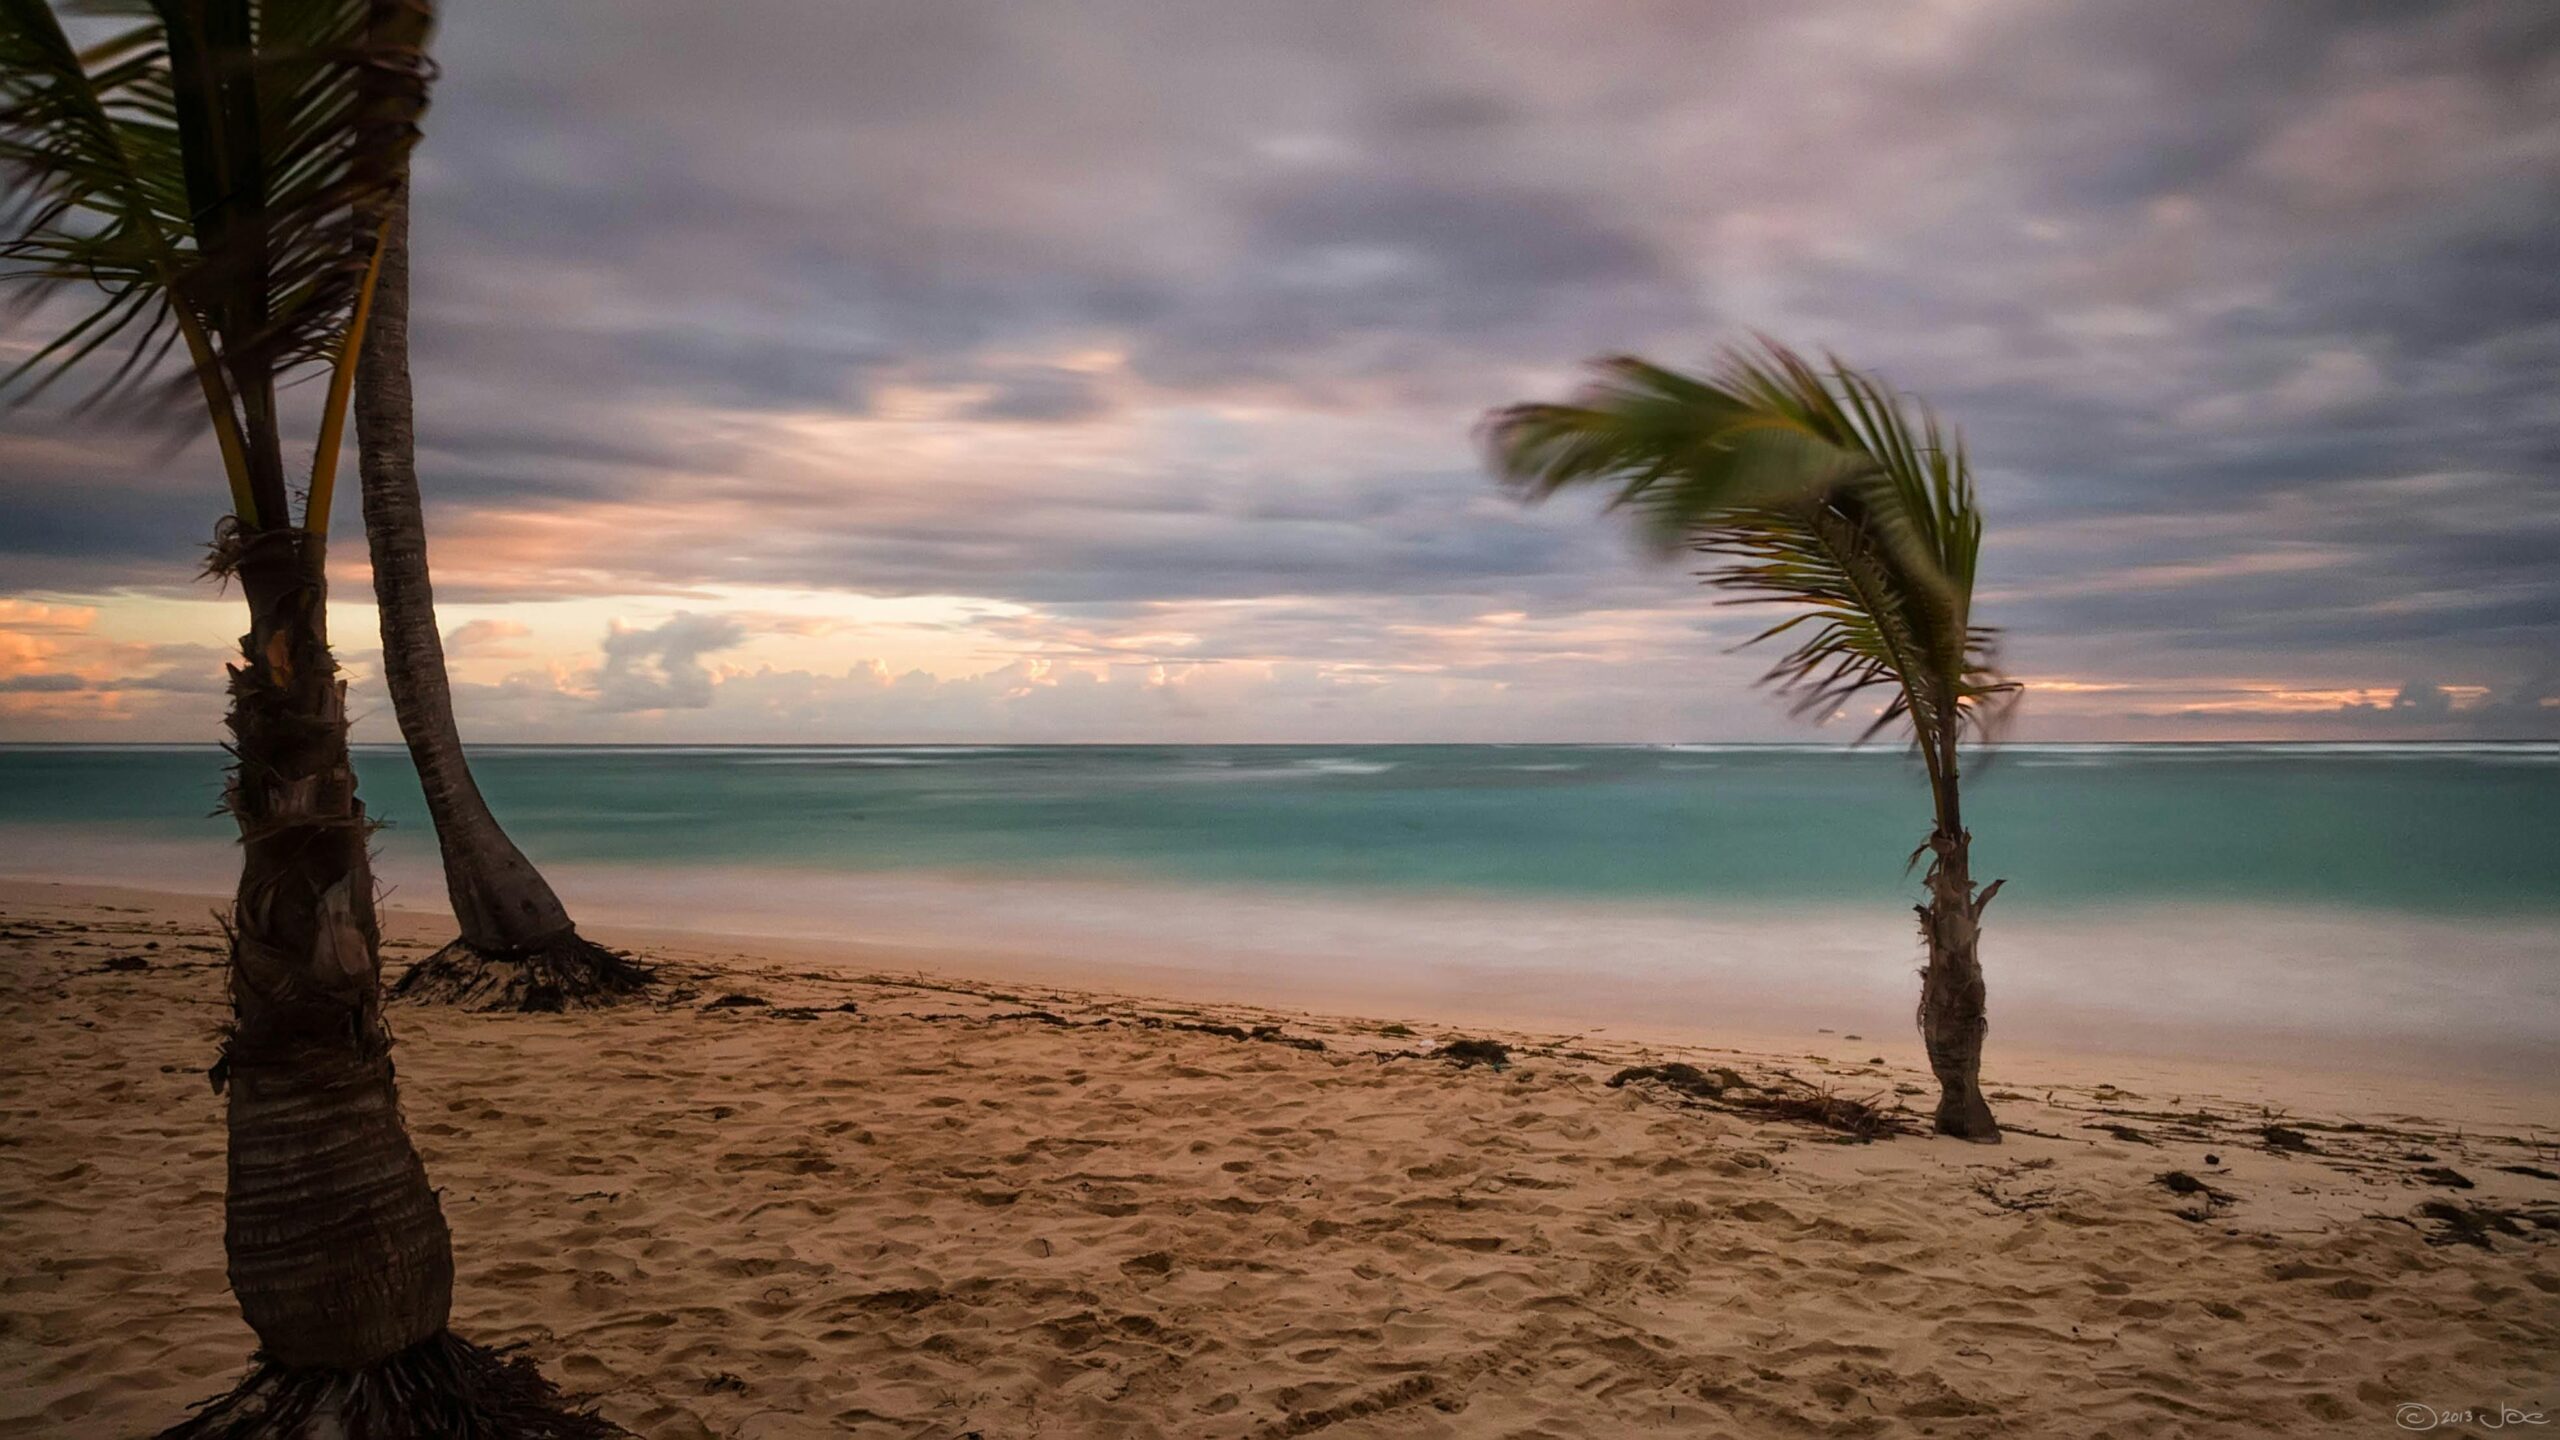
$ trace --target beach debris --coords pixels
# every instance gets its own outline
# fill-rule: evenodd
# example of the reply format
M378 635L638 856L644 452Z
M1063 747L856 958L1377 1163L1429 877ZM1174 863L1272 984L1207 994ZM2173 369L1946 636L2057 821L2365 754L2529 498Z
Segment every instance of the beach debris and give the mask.
M2537 1166L2520 1164L2495 1167L2501 1172L2520 1175L2550 1181L2560 1181L2560 1174Z
M1887 1107L1872 1099L1856 1099L1796 1081L1796 1090L1756 1084L1728 1067L1704 1069L1682 1062L1670 1062L1660 1065L1630 1067L1617 1072L1606 1083L1614 1089L1638 1082L1657 1084L1680 1095L1742 1113L1814 1125L1863 1143L1894 1134L1916 1133L1898 1105Z
M1709 1072L1684 1062L1670 1062L1662 1065L1630 1067L1619 1071L1606 1082L1610 1088L1621 1088L1632 1082L1651 1081L1683 1093L1702 1098L1720 1098L1727 1089L1756 1089L1731 1068L1720 1067Z
M128 972L144 970L150 968L151 962L146 957L139 955L121 955L110 957L102 962L98 968L101 972Z
M1232 1040L1273 1043L1300 1050L1321 1051L1326 1048L1322 1040L1287 1035L1278 1025L1258 1025L1249 1030L1241 1026L1223 1023L1168 1021L1156 1016L1140 1016L1136 1022L1145 1028L1173 1030L1211 1035Z
M1453 1038L1442 1042L1431 1056L1464 1068L1482 1064L1498 1072L1509 1066L1511 1056L1509 1048L1500 1042L1487 1039Z
M2133 1127L2117 1123L2097 1123L2084 1125L2083 1129L2099 1131L2126 1142L2154 1147L2159 1143L2147 1134Z
M1321 1052L1326 1048L1324 1041L1310 1037L1289 1036L1277 1026L1263 1025L1254 1027L1248 1034L1248 1039L1261 1042L1279 1044L1292 1048L1312 1052Z
M767 1013L769 1018L797 1021L815 1021L820 1013L811 1007L771 1007Z
M734 992L718 997L702 1006L703 1011L770 1006L770 1001L758 996Z
M2419 1217L2437 1222L2438 1230L2427 1239L2434 1245L2462 1244L2493 1250L2492 1235L2530 1239L2528 1225L2537 1230L2560 1231L2560 1212L2508 1210L2484 1204L2429 1200L2416 1207Z
M847 1000L831 1008L835 1013L852 1014L861 1014L860 1008L855 1002Z
M703 1380L702 1390L705 1395L727 1392L744 1394L748 1388L747 1381L734 1373L722 1371Z
M2284 1126L2271 1124L2260 1127L2258 1132L2265 1148L2272 1152L2316 1154L2321 1152L2302 1131Z
M1742 1111L1808 1124L1838 1133L1857 1143L1868 1143L1891 1135L1919 1133L1899 1107L1889 1107L1823 1090L1797 1093L1767 1092L1725 1097L1724 1103Z
M1064 1027L1072 1026L1077 1023L1049 1011L1033 1009L994 1014L987 1017L989 1022L1022 1021Z
M1405 1038L1413 1037L1416 1033L1411 1027L1399 1022L1379 1027L1376 1033L1382 1036Z
M2440 1167L2421 1168L2417 1173L2418 1178L2432 1185L2461 1190L2475 1189L2474 1181L2449 1167Z
M2197 1198L2199 1202L2197 1209L2174 1211L2183 1219L2199 1222L2212 1218L2222 1207L2235 1203L2237 1198L2182 1170L2171 1170L2155 1177L2155 1182L2177 1195Z

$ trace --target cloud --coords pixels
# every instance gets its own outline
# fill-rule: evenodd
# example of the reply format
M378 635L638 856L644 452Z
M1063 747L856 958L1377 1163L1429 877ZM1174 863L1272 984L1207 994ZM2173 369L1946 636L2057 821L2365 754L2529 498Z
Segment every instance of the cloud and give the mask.
M454 631L473 672L576 673L584 725L728 721L733 643L585 652L600 614L746 613L722 595L758 585L859 598L957 596L1031 615L1005 642L1122 654L1141 620L1197 636L1191 654L1321 670L1309 707L1354 673L1486 673L1482 704L1527 736L1614 723L1541 686L1594 686L1625 711L1785 733L1758 700L1700 713L1681 694L1726 635L1679 573L1638 568L1624 539L1575 503L1525 513L1491 493L1467 440L1486 406L1563 391L1584 356L1628 349L1687 364L1752 325L1877 368L1964 426L1989 510L1984 606L2023 669L2222 698L2274 675L2310 690L2391 693L2404 677L2496 695L2560 654L2560 445L2560 279L2547 238L2560 204L2560 38L2531 5L2096 7L2026 3L1553 7L1318 0L1232 12L1114 0L1019 8L964 0L769 0L749 23L672 0L457 9L438 37L444 76L418 166L416 349L421 457L441 597L453 603L594 606L574 632ZM221 497L214 458L22 410L0 430L0 587L32 604L181 598ZM1114 690L1131 728L1217 711L1202 680L1181 712ZM2050 709L2058 724L2152 724L2128 699L2111 711ZM1453 617L1515 612L1533 624L1499 641ZM2467 722L2383 705L2378 726ZM1428 736L1439 716L1371 705Z
M95 627L98 611L94 605L53 604L12 598L0 598L0 630L23 635L79 635L88 633Z
M1092 376L1056 366L1029 366L1001 371L987 376L987 393L966 408L969 419L1055 423L1092 419L1107 412L1109 405Z
M518 621L496 618L479 618L455 627L443 636L443 646L448 656L458 658L493 659L525 658L527 651L511 642L524 640L534 633L530 626Z
M2413 681L2403 685L2390 703L2389 710L2429 719L2440 718L2452 712L2453 694L2442 685Z
M711 705L717 682L701 657L737 645L745 638L746 630L737 620L724 616L681 613L654 627L630 629L617 620L602 643L603 662L595 680L595 705L609 712L637 712L673 709L704 709Z
M36 672L0 677L0 692L47 694L87 690L100 687L79 676L57 672Z

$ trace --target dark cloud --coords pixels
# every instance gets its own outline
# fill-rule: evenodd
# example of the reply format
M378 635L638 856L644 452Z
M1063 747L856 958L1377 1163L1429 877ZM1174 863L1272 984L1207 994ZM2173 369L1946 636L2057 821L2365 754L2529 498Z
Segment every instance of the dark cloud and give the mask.
M971 419L1052 423L1089 419L1105 413L1109 406L1091 376L1052 366L1014 367L987 377L990 392L970 405L966 412Z
M2560 22L2540 0L2298 6L1810 5L1261 5L774 0L749 14L658 0L457 8L439 41L445 76L419 163L417 352L423 468L452 598L753 584L994 597L1086 617L1206 600L1262 603L1224 643L1295 655L1404 654L1398 630L1491 609L1583 616L1687 603L1678 572L1647 572L1579 506L1514 510L1475 471L1467 428L1485 406L1561 390L1583 356L1629 348L1688 363L1748 325L1840 352L1931 398L1966 430L1992 516L1985 599L2022 666L2146 676L2314 665L2386 688L2425 677L2382 721L2453 723L2491 702L2424 711L2435 685L2505 695L2560 654L2560 284L2549 241L2560 206ZM69 447L15 416L0 443L0 556L16 589L178 588L218 501L206 457ZM708 695L709 632L608 641L606 705Z

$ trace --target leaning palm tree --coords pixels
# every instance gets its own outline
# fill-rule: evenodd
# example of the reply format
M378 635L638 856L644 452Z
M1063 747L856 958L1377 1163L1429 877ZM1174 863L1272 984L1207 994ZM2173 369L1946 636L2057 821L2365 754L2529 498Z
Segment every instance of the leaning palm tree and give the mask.
M326 636L324 544L341 430L384 214L427 97L429 9L422 0L119 0L82 7L115 23L79 49L46 0L0 0L0 160L16 195L0 218L0 274L28 288L21 315L61 322L6 379L33 394L92 357L112 362L95 399L170 400L200 394L231 493L206 569L240 583L250 619L230 680L228 808L240 831L244 863L228 923L231 1024L209 1078L229 1098L225 1246L236 1300L259 1342L259 1362L236 1390L170 1431L184 1436L613 1434L601 1421L568 1412L530 1364L463 1343L448 1330L454 1261L439 1201L401 1119L379 993L380 955L365 817L350 764L343 688ZM277 395L283 381L314 370L329 376L299 518L290 495ZM183 344L184 374L155 384L153 369Z
M1787 636L1795 643L1765 679L1793 696L1795 713L1829 720L1871 690L1886 698L1859 740L1905 723L1931 783L1936 824L1913 860L1928 854L1927 900L1917 908L1927 952L1917 1021L1941 1094L1934 1121L1940 1133L1991 1143L2001 1135L1979 1085L1980 1060L1987 1025L1978 947L1980 917L2002 882L1975 891L1959 790L1960 746L1968 731L1987 736L2019 689L1995 665L1995 633L1971 621L1980 521L1962 448L1924 407L1914 416L1891 389L1832 360L1828 374L1783 347L1764 341L1757 350L1734 350L1703 379L1624 357L1601 362L1599 378L1569 404L1525 404L1494 412L1485 425L1492 465L1502 479L1533 500L1576 485L1603 484L1666 552L1686 548L1714 559L1703 578L1746 603L1782 604L1798 611L1745 642Z
M364 518L381 630L384 675L439 844L449 900L460 929L459 937L404 973L393 989L400 998L453 1002L477 1009L550 1010L610 1002L646 989L650 971L581 937L555 891L499 824L473 778L456 723L436 617L414 453L413 395L408 360L409 222L406 185L388 206L376 289L356 371L354 400Z

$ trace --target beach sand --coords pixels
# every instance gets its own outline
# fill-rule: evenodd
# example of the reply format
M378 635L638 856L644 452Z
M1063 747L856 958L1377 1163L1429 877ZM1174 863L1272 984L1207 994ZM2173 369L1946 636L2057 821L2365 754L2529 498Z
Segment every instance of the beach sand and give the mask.
M1458 1032L1435 1025L1027 986L962 957L615 934L664 967L657 1003L571 1016L480 1016L395 1006L403 1102L456 1234L459 1332L525 1348L557 1380L642 1436L1466 1437L2385 1434L2401 1409L2560 1411L2560 1119L2548 1094L2450 1088L2341 1072L2288 1083L2252 1069L1991 1054L1990 1087L2011 1139L1995 1149L1907 1135L1868 1144L1612 1075L1669 1059L1732 1068L1757 1083L1924 1106L1911 1036L1808 1033L1753 1042L1505 1033L1507 1067L1459 1066L1429 1052ZM8 882L0 907L0 1437L148 1434L238 1377L252 1344L224 1284L222 1109L203 1077L223 1008L220 938L203 899ZM395 968L439 936L434 916L390 916ZM2220 1199L2163 1185L2171 1171L2200 1178Z

